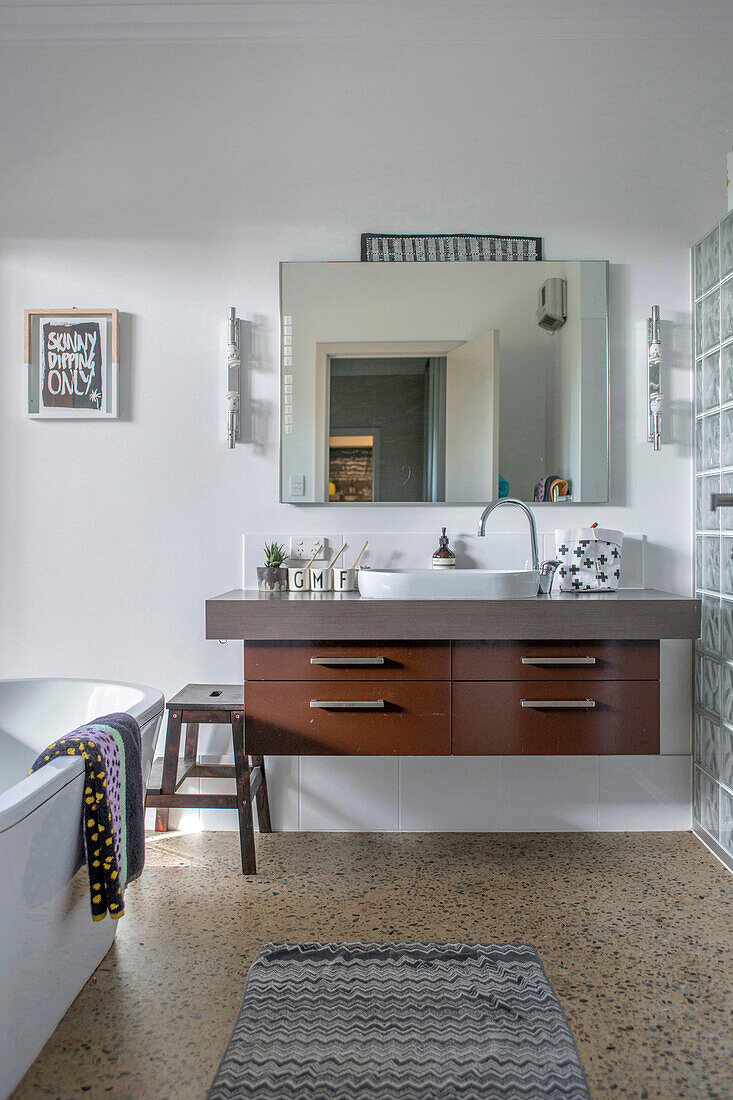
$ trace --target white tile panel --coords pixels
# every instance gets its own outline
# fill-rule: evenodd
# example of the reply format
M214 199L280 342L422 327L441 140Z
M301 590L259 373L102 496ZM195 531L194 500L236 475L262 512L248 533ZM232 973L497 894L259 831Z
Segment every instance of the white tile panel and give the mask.
M596 829L598 820L598 757L551 757L473 757L435 758L405 757L401 758L400 811L401 829L407 831L579 831Z
M604 831L665 830L689 830L691 826L691 758L686 755L674 756L609 756L600 758L600 801L599 828Z
M300 828L305 831L313 830L336 831L393 831L398 829L398 782L399 762L397 757L333 757L301 756L300 761Z

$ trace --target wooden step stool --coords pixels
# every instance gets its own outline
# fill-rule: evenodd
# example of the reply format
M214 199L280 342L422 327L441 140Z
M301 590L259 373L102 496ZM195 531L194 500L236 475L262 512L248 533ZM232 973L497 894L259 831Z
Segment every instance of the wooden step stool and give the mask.
M237 808L239 819L242 870L244 874L256 874L252 801L256 797L259 828L261 832L272 832L264 760L263 756L252 756L252 765L244 751L243 685L189 684L165 704L168 714L164 753L162 763L157 760L152 770L146 797L146 806L156 807L156 831L167 831L170 808ZM197 762L199 723L226 724L231 725L235 765L204 765ZM195 778L235 778L236 795L177 794L184 779ZM182 725L186 727L184 757L179 759Z

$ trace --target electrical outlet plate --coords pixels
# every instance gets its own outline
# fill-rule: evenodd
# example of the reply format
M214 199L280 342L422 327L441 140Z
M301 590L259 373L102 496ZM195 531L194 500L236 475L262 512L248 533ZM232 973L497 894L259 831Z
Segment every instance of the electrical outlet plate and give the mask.
M320 545L324 546L315 561L324 561L328 559L328 539L324 536L299 536L290 536L290 549L289 556L292 561L309 561Z

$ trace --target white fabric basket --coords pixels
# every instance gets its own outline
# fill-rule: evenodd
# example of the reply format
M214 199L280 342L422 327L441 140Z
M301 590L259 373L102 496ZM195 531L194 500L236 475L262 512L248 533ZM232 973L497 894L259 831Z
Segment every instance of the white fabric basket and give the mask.
M555 529L555 545L556 557L561 563L557 573L559 590L565 592L581 592L615 590L619 587L623 533L618 530L595 528Z

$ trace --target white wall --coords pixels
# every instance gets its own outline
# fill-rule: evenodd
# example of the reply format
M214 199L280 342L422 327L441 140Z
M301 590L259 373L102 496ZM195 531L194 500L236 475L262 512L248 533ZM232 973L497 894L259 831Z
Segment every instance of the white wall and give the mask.
M469 35L458 19L463 3L430 34L431 6L418 0L385 40L361 3L362 27L338 41L332 5L308 4L310 40L257 41L256 27L239 41L83 46L31 43L0 47L2 194L0 209L0 645L3 676L86 675L149 682L171 694L188 680L239 679L242 650L203 638L203 598L240 583L243 531L405 530L404 508L339 510L337 525L323 509L277 505L278 260L356 258L359 231L473 230L543 235L548 258L607 258L611 261L612 427L612 504L573 510L573 518L648 534L647 582L682 592L690 590L691 493L688 245L719 217L724 205L723 155L730 144L730 47L696 3L637 4L638 26L619 3L589 4L571 40L566 5L556 33L530 19L532 5L479 26L475 4ZM116 306L122 311L123 417L112 423L31 422L23 416L22 312L25 307ZM252 323L253 442L230 453L224 446L223 317L231 303ZM644 329L652 302L674 326L667 357L665 446L656 456L645 441ZM347 808L373 780L356 761L339 762L339 777L317 795L331 800L325 822L353 823ZM412 507L411 531L473 530L473 509ZM643 823L656 797L649 782L639 781L629 819ZM688 648L675 650L672 679L687 683ZM552 508L539 512L540 529L552 530L561 516ZM509 530L516 520L509 512L496 517L497 529ZM584 815L572 807L555 813L583 824ZM284 814L296 792L284 779ZM402 825L426 828L430 821L410 817Z

